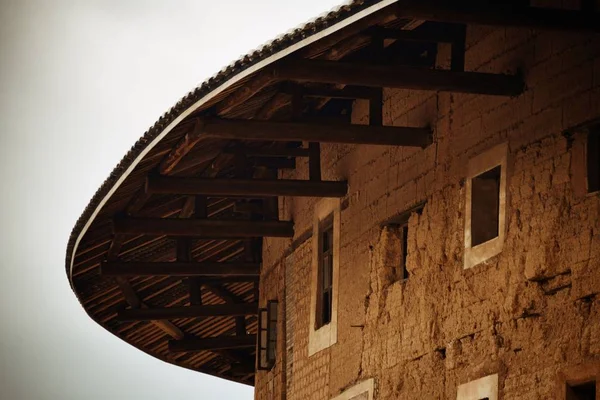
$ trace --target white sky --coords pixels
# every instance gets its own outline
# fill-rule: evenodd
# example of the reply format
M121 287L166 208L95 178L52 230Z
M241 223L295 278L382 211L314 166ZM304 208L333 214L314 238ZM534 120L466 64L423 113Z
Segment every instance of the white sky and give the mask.
M124 343L94 323L82 310L69 286L65 272L65 250L70 231L92 195L131 146L158 117L197 84L249 50L338 4L340 0L176 0L71 0L0 0L0 238L0 399L14 400L125 399L252 399L252 389L163 363Z

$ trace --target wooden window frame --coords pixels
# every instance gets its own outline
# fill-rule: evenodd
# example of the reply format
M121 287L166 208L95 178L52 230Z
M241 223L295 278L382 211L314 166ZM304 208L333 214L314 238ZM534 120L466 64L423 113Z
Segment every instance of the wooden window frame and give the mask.
M506 215L508 200L507 196L508 156L508 143L503 143L492 148L472 158L469 162L466 183L465 210L464 243L464 269L468 269L480 264L501 253L505 239L506 233ZM472 225L472 185L473 179L488 171L492 170L498 166L501 168L500 175L499 193L498 214L498 236L472 247L471 227Z
M259 309L258 318L258 356L257 369L260 370L271 370L274 366L276 362L277 344L277 330L279 306L278 300L268 300L266 308Z
M333 259L338 256L333 245L333 221L334 217L332 213L319 223L318 237L318 250L319 254L318 265L317 290L317 296L315 322L315 329L317 330L331 322L332 316L332 300L334 295L333 290ZM325 250L325 235L327 235L327 240L328 246Z
M311 295L309 327L309 332L308 355L311 356L316 353L331 346L337 342L337 318L338 296L340 241L340 228L341 204L340 199L323 199L315 205L313 219L311 270L311 280L310 285ZM332 215L333 242L332 255L331 306L331 322L321 325L317 323L318 319L319 305L319 286L321 258L321 232L331 215Z

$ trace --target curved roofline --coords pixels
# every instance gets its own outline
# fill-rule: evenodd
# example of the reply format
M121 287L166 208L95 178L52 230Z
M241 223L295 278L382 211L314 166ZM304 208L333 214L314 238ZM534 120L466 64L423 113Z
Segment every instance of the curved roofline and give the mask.
M78 247L83 237L101 210L119 187L150 151L169 133L182 121L199 107L206 103L225 90L241 80L296 51L330 35L398 1L399 0L380 0L371 5L352 13L355 10L350 10L350 15L331 25L309 36L279 50L263 59L258 61L228 78L218 85L218 75L209 79L178 102L175 106L159 119L133 147L120 163L115 168L109 177L94 196L75 225L68 244L66 264L68 278L72 289L74 289L72 274L75 255ZM223 70L225 74L230 73L237 63L252 62L253 57L260 59L263 54L263 48L249 54ZM218 86L194 101L194 97L199 95L199 91L216 83ZM357 8L363 5L365 1L355 1L348 5L342 5L338 10L342 12L344 7L352 7ZM324 18L317 18L313 23L317 25L324 22ZM271 45L276 45L286 37L273 41ZM294 32L287 35L302 34L303 30ZM170 120L165 127L166 120ZM186 105L191 100L192 104ZM79 300L79 295L74 291Z

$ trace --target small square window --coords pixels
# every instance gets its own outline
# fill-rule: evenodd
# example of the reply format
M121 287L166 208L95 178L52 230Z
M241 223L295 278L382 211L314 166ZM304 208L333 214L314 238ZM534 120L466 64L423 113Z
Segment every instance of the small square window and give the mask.
M575 385L567 385L567 391L566 400L596 400L596 381L592 381L581 384Z
M587 189L589 193L600 191L600 126L595 126L589 130L587 137L586 150L587 174Z
M457 391L457 400L498 400L498 374L494 374L458 386Z
M472 181L471 214L471 243L472 247L479 245L497 237L499 233L499 203L501 170L501 166L497 166L471 179Z
M464 268L468 269L480 264L501 253L505 239L507 194L506 189L507 185L508 145L504 143L479 154L470 160L468 166L468 173L466 181L465 218L464 242L465 246L464 261Z

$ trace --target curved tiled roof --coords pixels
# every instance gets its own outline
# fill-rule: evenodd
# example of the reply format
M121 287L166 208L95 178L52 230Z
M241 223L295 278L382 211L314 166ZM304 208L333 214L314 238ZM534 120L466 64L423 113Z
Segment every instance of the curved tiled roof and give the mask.
M134 161L164 130L193 105L220 88L241 73L272 56L303 40L319 33L374 5L394 2L389 0L353 0L279 37L242 57L223 69L190 92L162 116L158 120L133 146L111 173L94 195L75 225L69 239L66 255L66 271L70 281L72 258L79 238L85 227L90 223L102 201Z

